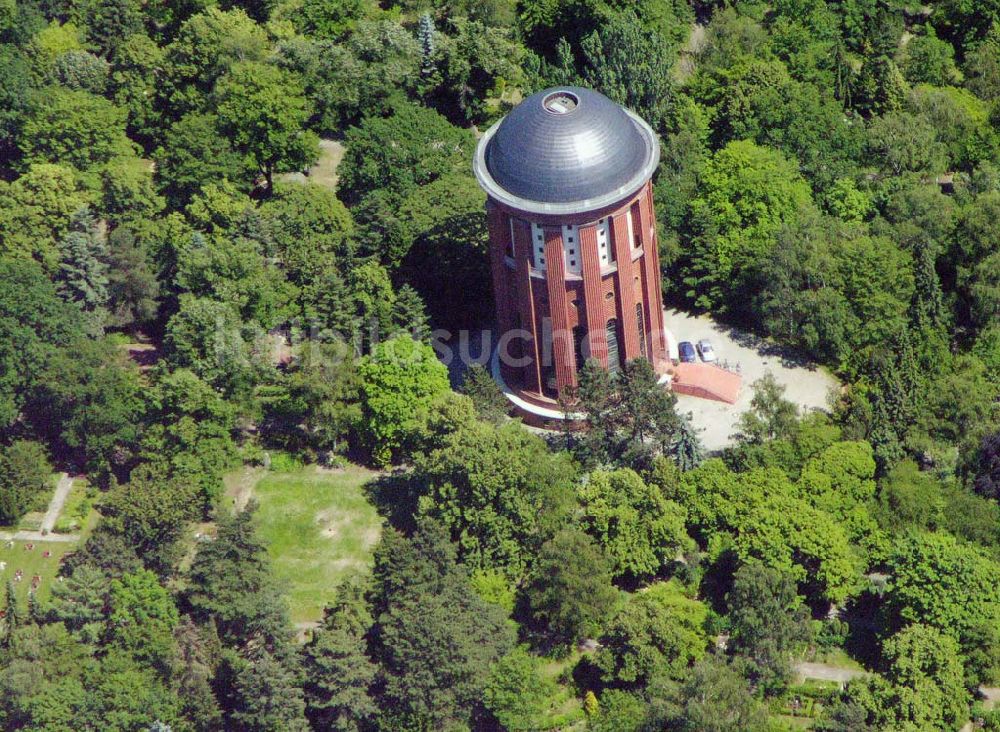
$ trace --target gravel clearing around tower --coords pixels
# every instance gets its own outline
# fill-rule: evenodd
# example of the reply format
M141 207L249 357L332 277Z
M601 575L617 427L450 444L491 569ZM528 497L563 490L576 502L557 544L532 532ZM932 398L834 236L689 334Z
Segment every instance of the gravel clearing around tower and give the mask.
M752 396L752 383L770 371L779 383L785 386L785 398L798 405L801 410L828 409L830 394L840 388L840 382L823 367L790 354L782 348L755 335L715 321L708 315L693 315L679 310L667 309L664 316L666 327L678 341L695 342L706 337L712 342L720 364L727 363L732 367L738 366L744 382L737 402L732 405L710 400L682 395L678 396L678 412L691 413L693 422L706 450L718 451L732 443L731 437L740 414L749 409Z

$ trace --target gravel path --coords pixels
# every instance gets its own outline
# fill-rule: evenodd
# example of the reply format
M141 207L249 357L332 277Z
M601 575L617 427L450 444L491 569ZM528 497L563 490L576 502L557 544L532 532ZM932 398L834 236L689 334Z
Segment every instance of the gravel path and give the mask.
M729 445L740 414L749 409L752 396L751 384L770 371L781 385L786 386L785 397L800 407L804 411L828 408L830 391L839 389L840 383L823 368L800 359L778 347L744 331L714 321L707 315L693 315L682 311L667 309L664 314L666 327L678 341L695 342L705 337L712 342L720 363L725 361L734 366L739 363L743 384L739 398L734 405L683 395L678 396L678 411L684 413L691 412L693 421L705 448L710 451L717 451Z
M70 543L78 541L80 537L76 534L56 534L52 533L56 522L63 509L66 500L72 487L73 479L65 473L61 473L54 493L38 531L0 532L0 541L26 541L31 542L40 541L63 542Z
M66 500L72 487L73 479L63 472L59 478L56 488L47 510L42 520L40 528L40 532L46 534L52 532L58 518L61 513Z

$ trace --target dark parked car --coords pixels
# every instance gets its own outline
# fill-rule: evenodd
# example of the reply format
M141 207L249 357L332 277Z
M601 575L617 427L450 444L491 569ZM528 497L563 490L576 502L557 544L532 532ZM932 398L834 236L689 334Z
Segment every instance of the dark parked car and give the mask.
M690 363L697 362L696 350L691 342L684 341L678 344L679 361Z

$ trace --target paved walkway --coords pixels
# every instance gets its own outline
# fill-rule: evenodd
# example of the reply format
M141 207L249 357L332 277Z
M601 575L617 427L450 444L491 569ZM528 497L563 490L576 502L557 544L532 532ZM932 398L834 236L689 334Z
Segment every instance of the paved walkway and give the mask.
M59 516L60 515L73 484L73 479L65 473L61 473L55 491L41 523L40 530L43 533L51 533Z
M0 541L27 541L31 542L40 541L62 542L71 543L79 540L79 534L56 534L52 533L56 522L63 509L66 500L72 487L73 479L65 473L61 473L54 493L38 531L0 532Z

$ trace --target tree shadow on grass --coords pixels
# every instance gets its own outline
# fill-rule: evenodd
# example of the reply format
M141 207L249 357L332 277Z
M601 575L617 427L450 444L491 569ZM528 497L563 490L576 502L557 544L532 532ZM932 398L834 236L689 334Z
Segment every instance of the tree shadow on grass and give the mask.
M841 612L841 617L848 625L849 629L844 648L847 654L869 669L877 668L880 661L879 650L880 646L879 633L882 627L879 611L881 600L875 592L865 591L848 603Z
M411 474L401 471L396 471L374 479L364 486L367 497L391 526L407 535L412 534L416 528L415 518L419 493L417 482Z

